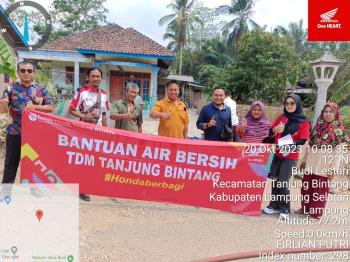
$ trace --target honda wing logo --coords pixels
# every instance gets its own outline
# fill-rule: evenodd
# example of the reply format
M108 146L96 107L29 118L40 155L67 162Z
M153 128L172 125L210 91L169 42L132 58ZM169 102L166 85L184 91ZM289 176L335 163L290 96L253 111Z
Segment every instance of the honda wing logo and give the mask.
M337 20L333 20L332 18L337 14L338 10L338 8L336 8L320 15L321 19L320 23L317 26L317 28L322 29L338 29L342 28L342 24Z
M321 19L322 19L321 22L329 23L331 22L338 23L338 20L332 20L332 19L336 14L338 10L338 8L334 9L325 13L320 15Z

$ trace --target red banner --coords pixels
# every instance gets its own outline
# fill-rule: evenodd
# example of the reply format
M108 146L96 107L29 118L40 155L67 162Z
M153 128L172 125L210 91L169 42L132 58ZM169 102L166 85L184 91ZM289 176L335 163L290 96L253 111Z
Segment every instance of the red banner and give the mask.
M347 0L334 0L328 1L312 0L308 0L308 41L350 41L350 2Z
M271 146L246 144L174 139L151 135L142 134L102 127L34 111L24 111L23 118L21 165L21 183L78 183L80 187L80 192L95 195L151 201L168 202L210 208L248 215L255 216L259 215L263 193L266 183L266 179L273 155Z

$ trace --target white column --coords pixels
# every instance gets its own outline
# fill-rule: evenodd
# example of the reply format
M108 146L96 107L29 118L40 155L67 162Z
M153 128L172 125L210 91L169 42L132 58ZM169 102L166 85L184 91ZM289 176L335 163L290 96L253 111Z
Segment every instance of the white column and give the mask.
M315 125L318 118L323 108L327 101L327 92L329 87L332 83L334 81L328 80L324 80L326 79L321 80L317 79L315 82L318 88L317 93L317 97L314 116L313 122L313 126Z
M75 61L74 64L74 93L77 93L78 87L79 89L80 75L80 66L78 61Z
M152 71L151 80L150 95L152 99L152 108L155 103L156 103L157 99L157 88L158 88L157 84L157 80L159 69L157 66L154 66Z

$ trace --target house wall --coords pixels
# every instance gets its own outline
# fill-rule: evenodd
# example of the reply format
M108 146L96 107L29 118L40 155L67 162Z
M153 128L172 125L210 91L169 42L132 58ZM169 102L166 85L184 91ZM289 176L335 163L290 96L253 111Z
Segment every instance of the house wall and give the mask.
M144 64L157 64L157 59L145 58L126 57L114 56L109 56L96 54L96 60L112 61L127 62L137 63Z
M4 80L4 74L0 74L0 88L1 94L0 94L1 96L2 92L4 89L8 84L9 83L5 83Z
M102 64L100 67L103 73L103 79L101 83L101 89L107 92L109 99L110 95L110 89L111 71L122 72L126 72L145 73L152 74L152 69L143 67L134 67L110 65ZM73 91L73 83L66 83L66 67L74 67L74 62L52 61L51 63L52 79L53 85L57 87L62 88L68 89ZM79 66L81 68L88 68L92 67L92 64L86 63L80 63ZM74 79L74 73L67 73L72 75L71 78ZM150 76L150 87L151 85L151 78ZM99 59L105 58L100 56ZM107 61L113 61L112 59Z

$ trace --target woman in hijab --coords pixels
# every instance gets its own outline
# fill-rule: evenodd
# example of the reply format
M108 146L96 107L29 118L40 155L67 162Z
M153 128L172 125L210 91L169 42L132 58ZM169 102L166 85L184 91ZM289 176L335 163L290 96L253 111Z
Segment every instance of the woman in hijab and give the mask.
M250 109L246 115L242 120L241 124L238 126L237 131L240 137L242 142L247 143L262 143L262 140L269 135L269 130L272 124L268 120L264 111L264 104L260 101L256 101L252 103L252 104Z
M332 102L328 102L323 109L313 130L309 140L309 144L302 156L300 168L304 171L301 193L303 197L302 199L301 208L295 213L302 214L308 214L315 219L319 219L323 216L323 211L326 205L328 193L329 192L328 181L332 180L340 165L342 152L346 152L346 140L342 119L338 105Z
M303 108L301 102L300 97L294 94L289 94L284 102L284 113L277 117L270 130L270 136L274 136L274 143L277 144L279 138L292 139L294 143L293 145L278 146L271 166L269 177L273 179L272 184L271 200L268 206L264 209L264 213L269 214L280 214L281 219L288 219L290 212L290 198L289 181L292 176L292 170L296 168L297 163L302 145L304 145L309 138L310 128L310 124L303 112Z

